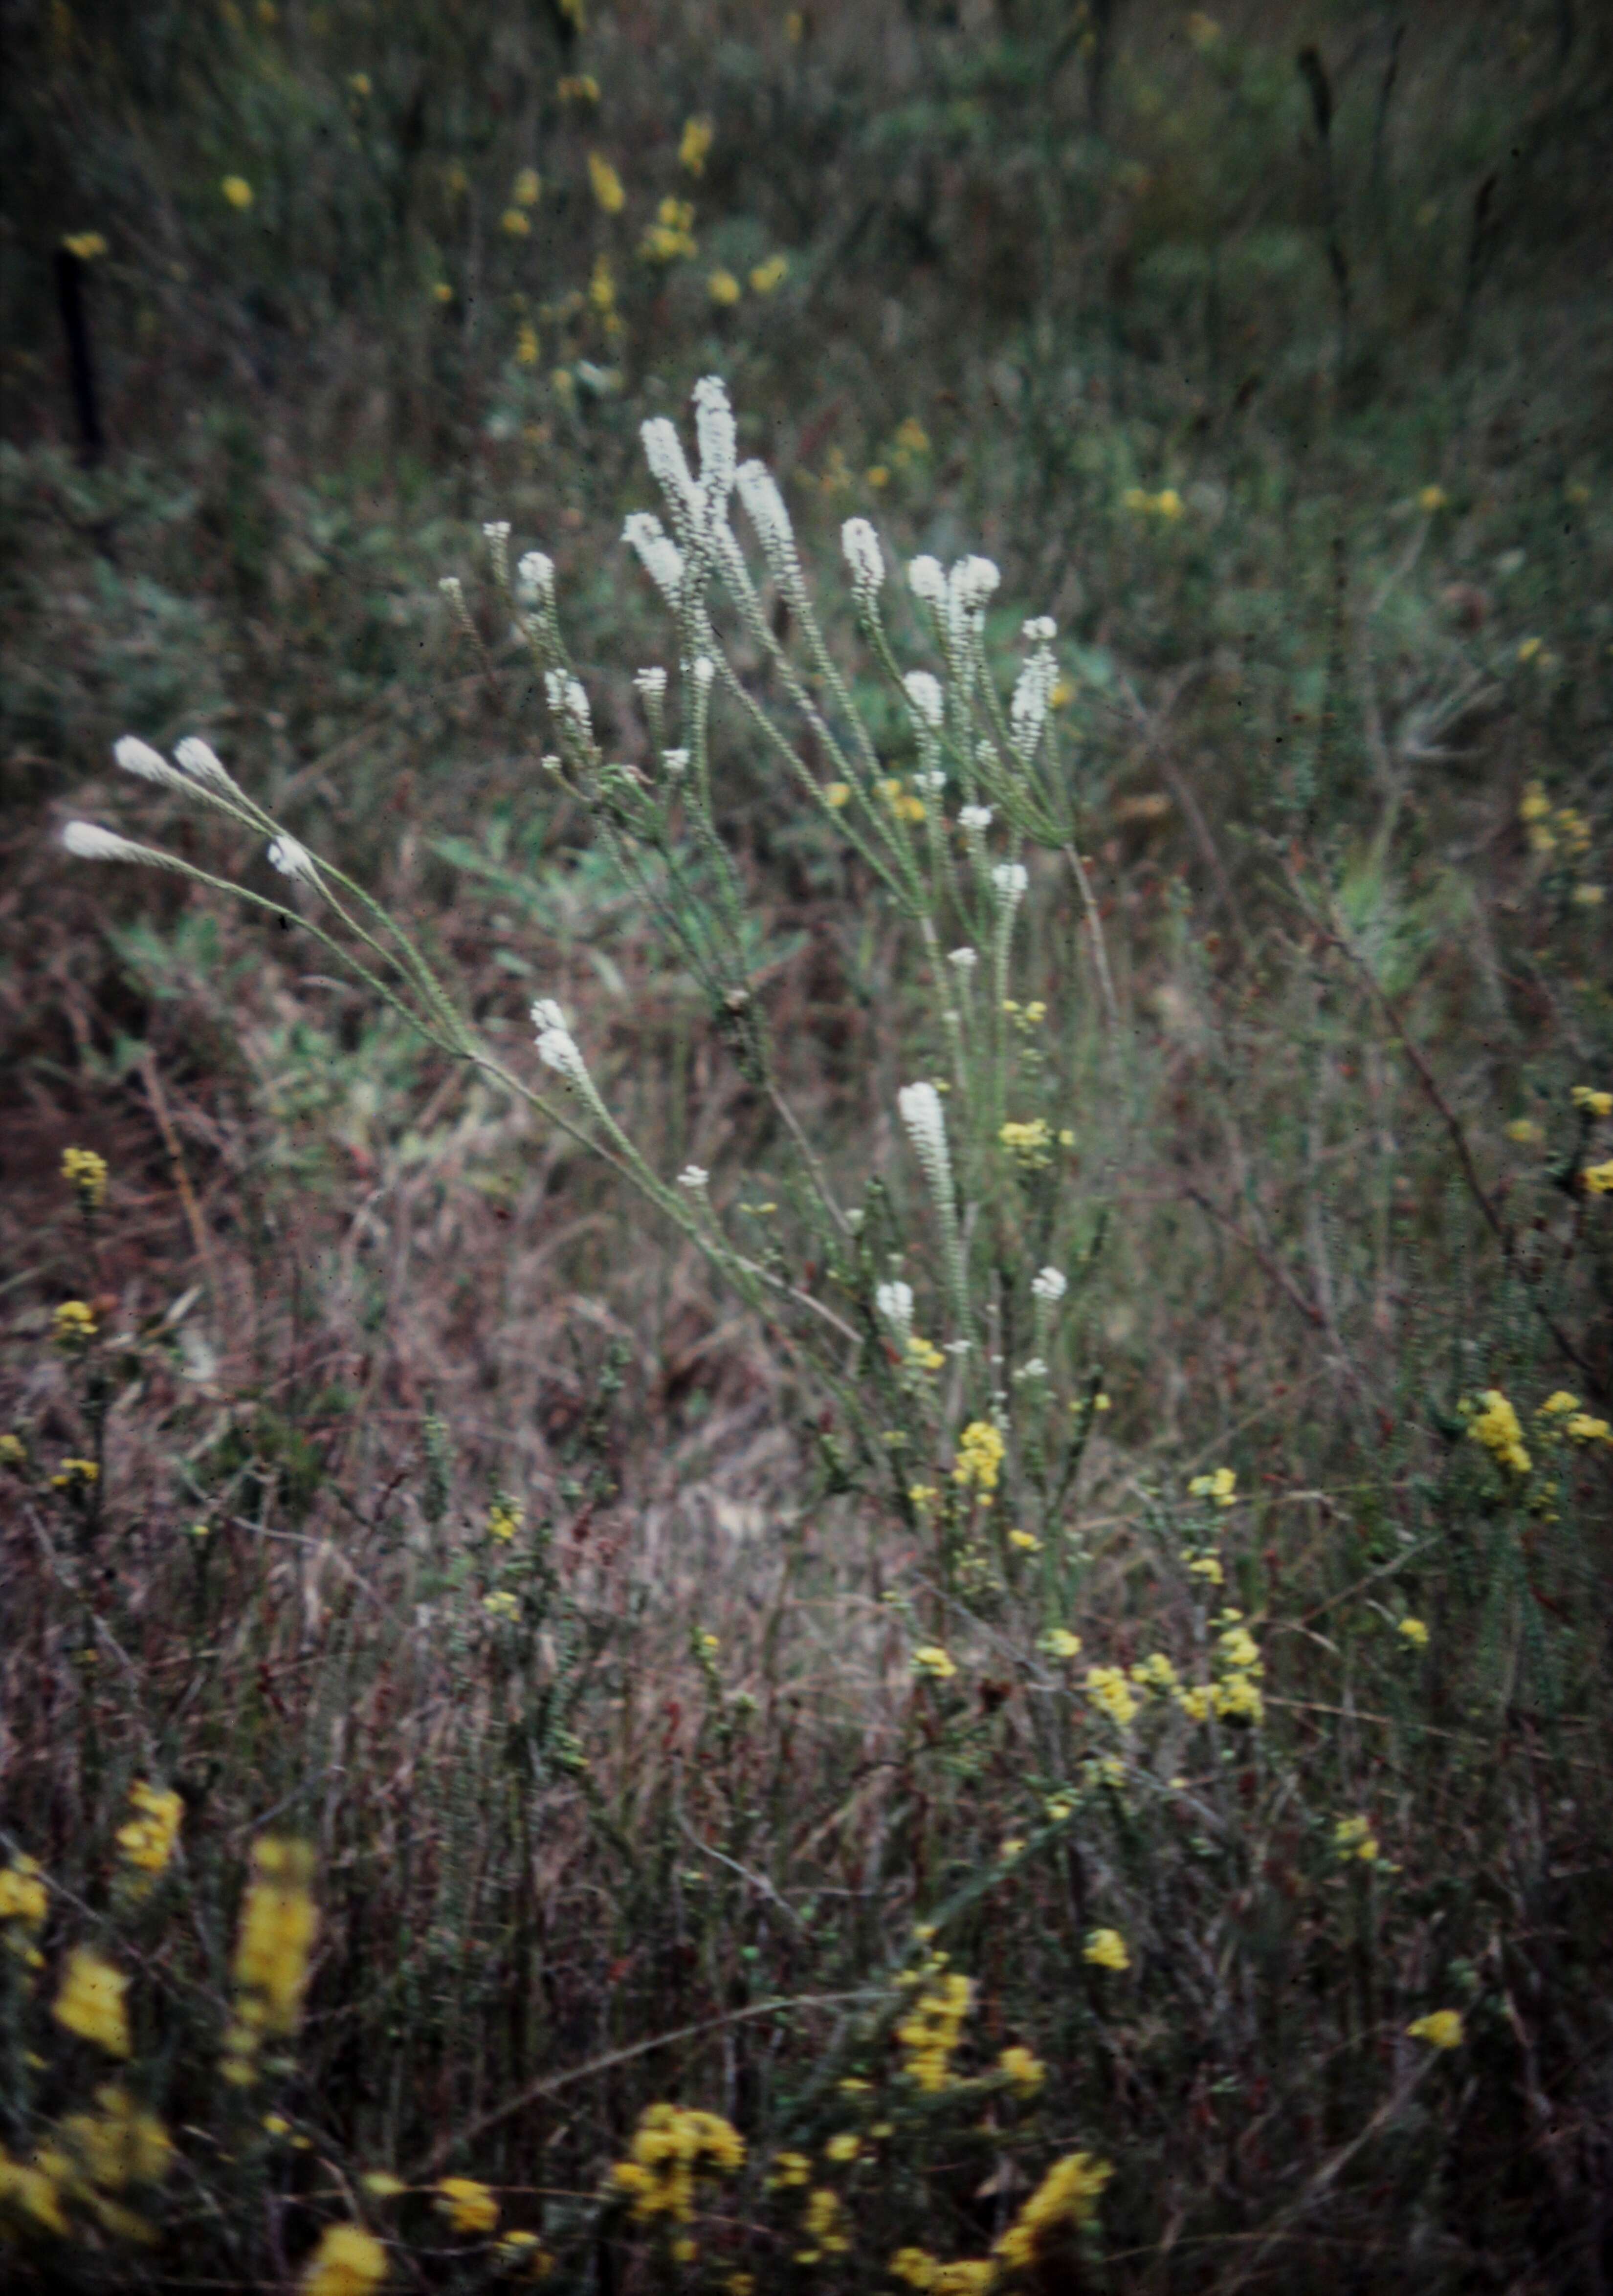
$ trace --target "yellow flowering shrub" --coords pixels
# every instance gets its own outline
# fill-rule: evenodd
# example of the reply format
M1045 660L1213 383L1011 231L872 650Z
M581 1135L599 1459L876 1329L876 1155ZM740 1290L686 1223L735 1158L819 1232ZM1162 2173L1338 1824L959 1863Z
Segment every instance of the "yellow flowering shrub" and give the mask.
M87 1948L79 1948L70 1955L52 2011L61 2026L115 2056L128 2058L131 2045L126 1998L129 1979L111 1964Z
M614 2192L630 2202L633 2218L641 2222L662 2216L679 2225L693 2219L697 2183L737 2173L746 2157L744 2141L728 2121L711 2112L657 2102L642 2113L627 2159L613 2165L610 2177Z
M1059 2232L1091 2222L1102 2194L1114 2173L1111 2164L1079 2151L1055 2162L1024 2204L1013 2225L997 2243L996 2252L1009 2268L1027 2267L1038 2262Z
M1453 2050L1461 2046L1465 2037L1462 2019L1458 2012L1440 2010L1427 2014L1413 2021L1406 2030L1410 2038L1424 2040L1437 2050Z
M1515 1407L1501 1390L1485 1390L1480 1399L1484 1407L1470 1418L1467 1431L1469 1439L1487 1450L1499 1464L1518 1476L1529 1473L1532 1464Z

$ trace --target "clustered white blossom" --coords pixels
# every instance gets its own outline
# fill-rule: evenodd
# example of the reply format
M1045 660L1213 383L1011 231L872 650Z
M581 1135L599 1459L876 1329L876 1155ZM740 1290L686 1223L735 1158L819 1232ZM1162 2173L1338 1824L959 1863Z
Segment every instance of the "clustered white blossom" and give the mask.
M1067 1291L1067 1280L1061 1271L1050 1265L1043 1267L1033 1280L1031 1289L1033 1296L1039 1300L1050 1305L1058 1304L1065 1297Z
M914 1310L914 1297L911 1287L898 1280L880 1283L876 1289L876 1304L878 1313L891 1327L898 1346L905 1351L912 1328Z
M944 697L939 681L930 673L921 670L907 673L903 682L909 701L921 727L937 731L942 726L944 716Z
M276 871L292 881L317 882L317 870L312 855L298 840L283 833L271 841L267 849L267 858Z
M789 512L771 472L758 459L742 464L737 474L737 491L757 536L774 582L798 609L805 606L805 586Z
M868 521L859 517L845 521L842 529L842 547L852 574L854 598L860 609L866 610L884 584L885 569L876 530Z
M523 554L517 568L517 595L523 604L530 610L541 610L553 605L555 593L555 568L552 559L544 553L533 550Z
M551 668L545 673L545 692L549 707L555 716L567 723L585 742L592 739L591 714L586 693L580 681L562 670Z
M539 1058L569 1083L592 1095L592 1085L580 1051L570 1030L559 1004L554 999L539 999L531 1006L531 1018L537 1029L536 1046Z
M1039 617L1025 623L1024 633L1033 648L1021 668L1009 707L1014 748L1023 761L1029 761L1041 739L1058 679L1057 661L1051 648L1057 627L1049 617Z
M97 824L80 820L70 820L63 827L62 842L66 850L76 857L93 860L120 860L144 862L152 857L145 849Z
M936 1207L956 1307L961 1317L965 1306L967 1283L959 1238L950 1152L941 1098L931 1082L922 1081L902 1087L898 1094L898 1109Z
M646 570L672 609L676 610L680 597L685 571L683 554L652 512L634 512L625 520L621 537L634 549Z

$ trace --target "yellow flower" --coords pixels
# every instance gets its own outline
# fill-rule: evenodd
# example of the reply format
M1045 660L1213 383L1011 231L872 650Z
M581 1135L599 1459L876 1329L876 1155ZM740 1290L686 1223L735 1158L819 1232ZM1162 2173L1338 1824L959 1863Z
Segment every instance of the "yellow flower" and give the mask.
M353 94L362 100L369 97L373 91L372 83L368 75L362 71L356 71L349 77L349 86Z
M1539 655L1542 650L1543 641L1537 635L1525 639L1517 649L1517 659L1520 664L1526 664Z
M93 2043L112 2056L128 2057L131 2047L126 2002L128 1978L89 1950L80 1947L70 1956L53 2008L53 2017L68 2030Z
M1485 1408L1472 1418L1468 1428L1469 1438L1489 1450L1498 1463L1518 1474L1527 1474L1533 1463L1521 1438L1521 1431L1514 1406L1500 1390L1488 1390L1480 1398Z
M1041 1552L1042 1541L1035 1535L1021 1529L1015 1529L1008 1531L1008 1544L1020 1551L1033 1554Z
M1263 1696L1248 1672L1236 1671L1228 1675L1211 1693L1215 1712L1221 1718L1258 1724L1263 1719Z
M1194 46L1202 51L1213 46L1222 37L1222 29L1218 22L1203 11L1195 11L1189 15L1185 27L1188 37Z
M904 2054L903 2071L926 2094L936 2094L951 2086L951 2060L959 2045L962 2025L973 2004L974 1982L961 1972L950 1972L938 1983L919 1995L907 2016L895 2027L895 2037ZM942 1956L934 1956L928 1967L937 1971Z
M1571 1439L1580 1442L1597 1442L1607 1443L1613 1439L1609 1421L1577 1412L1567 1422L1567 1431Z
M713 303L724 308L730 307L740 299L742 293L740 283L732 273L724 268L719 268L711 274L707 283L709 294Z
M787 276L789 267L787 258L779 252L754 267L750 274L750 285L756 293L766 296L773 293Z
M1236 1475L1234 1471L1223 1466L1210 1473L1201 1474L1191 1479L1189 1485L1189 1495L1197 1497L1208 1497L1220 1506L1230 1507L1236 1500Z
M786 2150L775 2154L768 2179L769 2185L774 2188L789 2188L806 2185L811 2180L811 2162L808 2156L798 2152Z
M1538 1416L1566 1416L1580 1411L1581 1406L1580 1398L1567 1390L1556 1390L1551 1393L1538 1408Z
M125 1859L141 1873L154 1878L166 1870L177 1841L184 1815L184 1805L177 1792L138 1781L130 1787L129 1801L138 1814L119 1829L116 1839Z
M809 2194L803 2214L802 2229L808 2240L827 2254L844 2254L849 2250L850 2242L841 2226L843 2205L838 2195L829 2188L819 2187Z
M1507 1136L1517 1144L1525 1145L1536 1144L1544 1138L1543 1131L1538 1123L1527 1118L1511 1120L1505 1128Z
M68 2236L70 2225L62 2212L58 2181L45 2168L12 2161L4 2145L0 2145L0 2210L11 2204L18 2212L60 2237ZM58 2154L53 2159L65 2171L69 2164Z
M854 2132L842 2131L830 2137L825 2144L824 2151L826 2159L837 2163L845 2163L855 2160L860 2152L860 2139Z
M1432 484L1423 487L1420 491L1418 499L1420 507L1424 512L1433 514L1446 506L1449 499L1444 489L1436 485Z
M508 235L514 238L524 238L530 235L531 226L528 215L519 207L511 207L505 210L500 219L500 227Z
M82 262L89 262L108 253L108 242L100 233L91 231L64 235L61 243L65 250ZM68 1155L87 1152L69 1150Z
M591 152L588 163L590 181L596 201L602 210L610 215L620 214L625 203L625 193L620 176L609 160L598 152Z
M95 1485L100 1480L100 1468L95 1461L80 1457L67 1457L62 1460L59 1471L50 1478L52 1488L64 1492L76 1493Z
M382 2201L400 2196L409 2189L405 2180L390 2171L374 2170L364 2174L359 2180L364 2191L372 2198Z
M825 802L834 809L841 809L847 805L852 795L851 785L841 782L828 783L824 789Z
M713 139L713 130L710 119L703 117L690 117L684 124L679 151L679 162L686 171L697 178L704 175L705 164Z
M22 1439L12 1431L0 1436L0 1467L19 1472L26 1464L27 1447Z
M1429 1640L1428 1629L1424 1622L1419 1618L1409 1616L1400 1621L1397 1628L1398 1634L1409 1644L1420 1649L1427 1646Z
M1000 1128L999 1138L1004 1147L1026 1169L1044 1169L1049 1161L1048 1152L1053 1140L1050 1128L1044 1119L1036 1119L1026 1121L1008 1120Z
M726 2120L712 2113L657 2103L646 2108L640 2119L627 2160L613 2165L612 2184L619 2194L631 2198L633 2216L638 2222L665 2215L677 2224L687 2224L693 2218L696 2180L735 2173L745 2161L745 2142Z
M1131 1668L1131 1679L1139 1685L1165 1693L1174 1688L1178 1680L1176 1670L1169 1660L1162 1653L1156 1652Z
M433 299L441 304L448 304L453 299L454 289L449 281L440 280L433 283L431 291Z
M381 2242L358 2226L346 2225L326 2227L304 2272L300 2285L304 2296L368 2296L383 2284L388 2270L386 2251Z
M20 1934L15 1939L8 1934L7 1943L26 1953L33 1933L43 1926L48 1908L47 1891L37 1860L20 1853L0 1873L0 1927L16 1923Z
M520 1615L518 1597L510 1590L500 1590L484 1596L482 1603L483 1611L490 1617L509 1621L515 1621Z
M866 482L876 490L887 487L890 481L890 471L884 465L869 466L865 474Z
M1371 1863L1377 1860L1379 1851L1379 1843L1371 1832L1370 1819L1357 1816L1339 1819L1335 1824L1333 1838L1335 1851L1343 1858Z
M1179 493L1173 488L1165 488L1155 496L1153 505L1156 514L1168 521L1176 521L1183 515L1184 507Z
M520 171L514 180L512 193L514 203L520 208L529 208L537 204L541 193L541 179L536 168L528 166Z
M500 2205L486 2184L466 2177L451 2177L440 2180L437 2187L438 2198L434 2205L449 2220L451 2229L460 2234L489 2234L497 2226Z
M239 212L243 212L251 209L254 201L253 188L247 180L237 175L229 175L221 179L220 187L222 194L228 204Z
M967 1425L959 1435L951 1479L966 1489L973 1488L984 1492L995 1491L1007 1447L1000 1430L986 1421L975 1421Z
M647 259L669 263L684 257L692 258L697 251L697 243L692 234L695 210L691 203L670 196L660 202L656 222L646 232L639 251Z
M1574 905L1584 907L1601 907L1605 900L1605 889L1600 884L1582 882L1574 888L1572 898Z
M77 1354L87 1348L95 1337L98 1326L94 1313L84 1301L70 1299L57 1307L53 1318L53 1337L54 1345L64 1354Z
M1124 1940L1119 1932L1109 1927L1090 1931L1083 1949L1083 1959L1090 1964L1117 1972L1124 1972L1131 1966L1130 1956Z
M940 1681L950 1680L956 1676L958 1669L955 1662L944 1647L937 1644L921 1645L913 1652L911 1662L915 1671L929 1678Z
M507 2232L498 2244L496 2252L499 2260L507 2266L527 2266L527 2277L537 2282L547 2278L554 2267L554 2259L544 2249L538 2234L524 2229Z
M1224 1584L1224 1572L1219 1559L1212 1554L1189 1558L1187 1566L1189 1575L1200 1577L1218 1587Z
M600 93L597 80L590 74L564 76L557 85L557 93L562 101L575 100L598 102Z
M320 1920L311 1891L313 1853L308 1843L267 1836L253 1847L251 1876L244 1898L234 1962L237 2020L226 2038L226 2077L241 2086L253 2079L253 2061L259 2038L266 2034L287 2037L296 2032Z
M1207 1719L1213 1707L1213 1692L1208 1685L1179 1686L1172 1693L1174 1702L1191 1721L1201 1723Z
M1229 1667L1259 1672L1263 1670L1259 1649L1245 1626L1238 1625L1222 1634L1217 1644L1220 1659Z
M1079 1653L1082 1646L1081 1638L1066 1628L1049 1628L1038 1637L1036 1648L1045 1655L1062 1660L1072 1659Z
M1581 1086L1572 1087L1570 1096L1574 1104L1592 1117L1604 1118L1613 1113L1613 1092Z
M1036 2264L1047 2234L1091 2222L1101 2195L1114 2171L1109 2164L1081 2152L1056 2161L1021 2209L1014 2224L997 2243L995 2251L1011 2269Z
M1019 2095L1027 2098L1036 2094L1046 2081L1047 2067L1029 2048L1019 2044L1005 2048L1000 2054L999 2068L1009 2079Z
M1613 1193L1613 1158L1599 1165L1584 1168L1582 1175L1587 1193L1597 1195Z
M1440 2010L1429 2013L1415 2021L1406 2029L1408 2037L1425 2040L1438 2050L1452 2050L1461 2046L1465 2037L1462 2020L1459 2013L1450 2010Z
M1120 1668L1099 1666L1088 1669L1085 1686L1089 1696L1119 1727L1128 1727L1134 1719L1139 1710L1139 1702Z
M930 440L921 423L910 414L899 426L894 435L893 443L899 455L907 456L926 454L930 451Z

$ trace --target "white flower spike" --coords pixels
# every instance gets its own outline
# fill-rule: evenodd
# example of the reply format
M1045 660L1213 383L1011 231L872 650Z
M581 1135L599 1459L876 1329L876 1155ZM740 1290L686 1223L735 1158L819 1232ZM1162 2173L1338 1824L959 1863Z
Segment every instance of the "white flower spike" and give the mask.
M845 521L842 529L842 547L852 574L854 597L860 607L867 607L882 586L886 574L876 532L869 521L860 517Z
M317 882L317 866L310 852L296 840L282 834L271 841L267 849L267 857L271 865L280 873L295 882Z

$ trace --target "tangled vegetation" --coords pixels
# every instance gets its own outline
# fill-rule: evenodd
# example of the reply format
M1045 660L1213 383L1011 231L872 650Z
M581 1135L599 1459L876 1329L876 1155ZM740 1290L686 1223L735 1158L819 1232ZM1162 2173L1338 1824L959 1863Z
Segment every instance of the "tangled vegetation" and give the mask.
M827 2292L1600 2291L1612 2269L1608 1504L1613 1476L1613 1020L1605 902L1613 663L1607 321L1584 284L1602 215L1613 45L1590 11L912 7L880 24L832 6L251 7L17 11L38 102L4 134L50 237L0 248L15 312L59 291L68 359L12 354L4 466L6 1175L0 1409L0 2252L21 2284L52 2288Z

